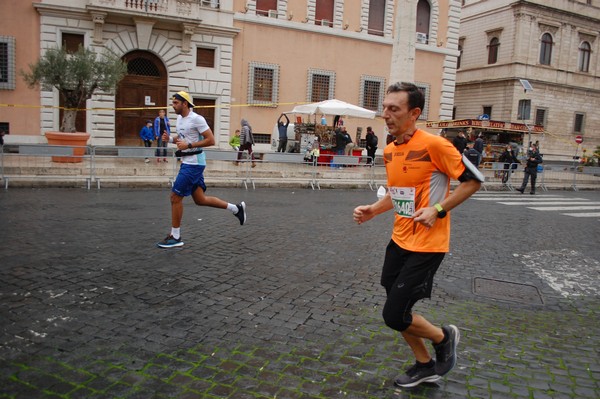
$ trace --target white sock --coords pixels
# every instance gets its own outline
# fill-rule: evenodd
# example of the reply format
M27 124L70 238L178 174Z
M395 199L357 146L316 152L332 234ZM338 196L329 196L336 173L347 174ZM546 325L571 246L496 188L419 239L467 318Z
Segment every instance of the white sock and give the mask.
M227 205L227 209L233 213L234 215L238 213L238 210L237 205L229 203Z
M171 236L172 234L173 238L178 239L180 238L180 228L176 228L172 227L171 232Z

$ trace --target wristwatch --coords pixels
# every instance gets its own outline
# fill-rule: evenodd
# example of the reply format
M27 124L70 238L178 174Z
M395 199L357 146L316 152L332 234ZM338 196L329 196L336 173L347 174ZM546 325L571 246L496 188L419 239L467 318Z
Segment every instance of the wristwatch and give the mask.
M439 203L435 203L434 206L438 212L437 218L442 218L446 217L447 213L447 211L445 211Z
M193 147L191 143L188 143L188 149L192 149Z

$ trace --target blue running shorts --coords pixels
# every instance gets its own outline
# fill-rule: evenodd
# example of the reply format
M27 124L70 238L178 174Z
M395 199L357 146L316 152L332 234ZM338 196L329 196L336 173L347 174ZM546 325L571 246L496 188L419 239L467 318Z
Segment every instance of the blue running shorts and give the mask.
M182 197L190 196L194 192L196 188L200 187L204 191L206 191L206 186L204 180L203 174L205 167L204 165L197 165L181 164L180 170L174 183L171 191Z

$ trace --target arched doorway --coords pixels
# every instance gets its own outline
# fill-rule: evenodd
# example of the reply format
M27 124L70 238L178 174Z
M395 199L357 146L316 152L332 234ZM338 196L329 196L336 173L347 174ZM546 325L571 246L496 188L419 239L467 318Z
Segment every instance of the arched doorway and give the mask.
M135 50L123 56L123 60L128 63L128 72L125 78L118 85L116 93L116 108L122 108L167 107L167 87L168 81L166 68L161 60L155 55L147 51ZM116 111L115 124L115 141L117 146L137 146L142 145L139 132L147 119L153 120L159 114L157 109L133 109L129 110Z

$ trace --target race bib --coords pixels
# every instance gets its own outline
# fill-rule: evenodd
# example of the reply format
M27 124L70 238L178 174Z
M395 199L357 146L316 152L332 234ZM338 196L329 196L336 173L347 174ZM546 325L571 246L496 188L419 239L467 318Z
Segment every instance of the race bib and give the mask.
M399 216L403 217L412 218L414 214L415 210L415 187L390 187L389 191L395 211Z

